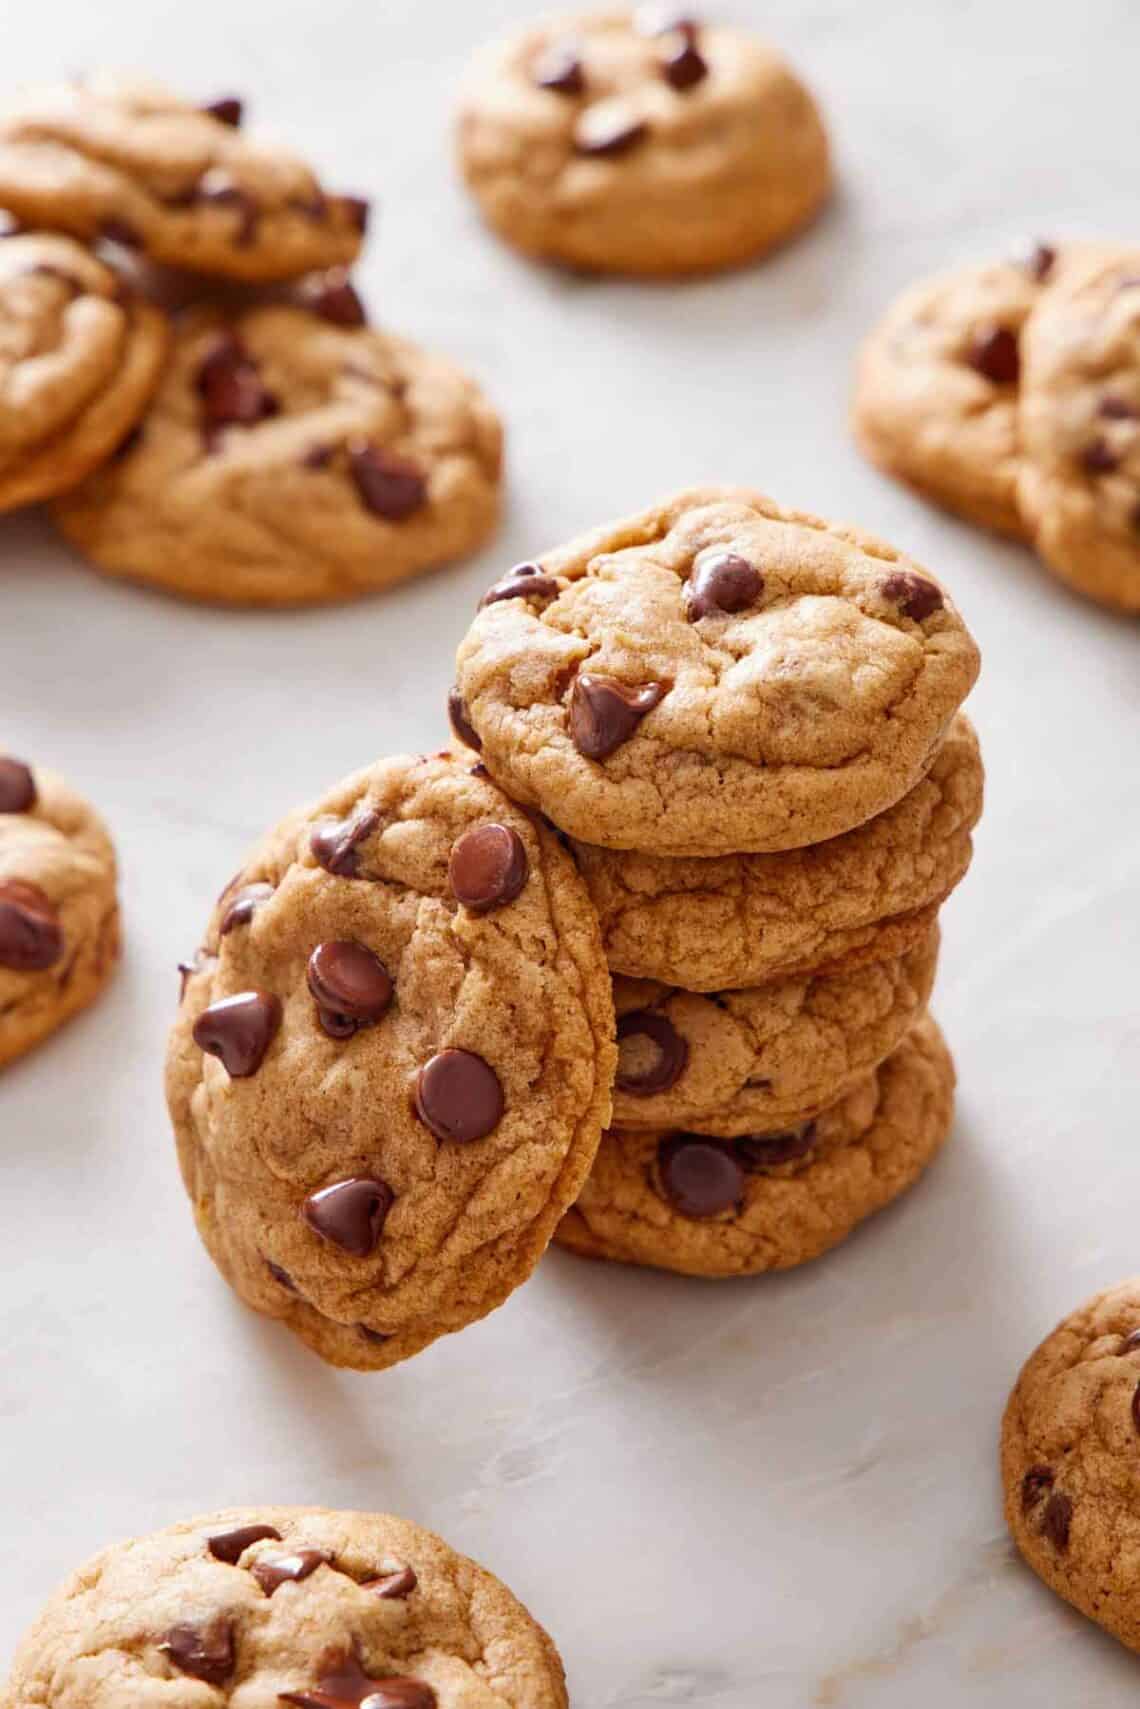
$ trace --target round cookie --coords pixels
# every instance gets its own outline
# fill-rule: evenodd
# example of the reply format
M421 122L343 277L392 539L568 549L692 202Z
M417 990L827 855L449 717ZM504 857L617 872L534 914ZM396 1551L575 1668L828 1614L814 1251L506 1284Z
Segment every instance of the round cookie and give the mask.
M909 288L898 298L863 346L858 365L852 423L861 448L878 465L942 506L985 527L1023 538L1025 531L1017 501L1019 457L1018 390L1021 333L1028 317L1061 264L1052 246L1040 245L1022 262L1006 261L957 269Z
M282 279L353 260L359 251L369 209L359 198L326 195L309 169L280 148L251 142L240 132L241 102L230 98L199 109L154 83L114 77L97 78L34 89L0 116L0 204L24 224L67 232L86 240L105 239L139 251L160 263L201 273L254 281Z
M562 1219L555 1240L581 1256L612 1259L708 1278L747 1275L793 1267L818 1256L842 1241L860 1222L895 1199L919 1178L948 1135L953 1107L954 1067L936 1023L925 1016L884 1064L811 1123L780 1132L738 1138L735 1142L682 1133L612 1131L604 1135L595 1165L575 1207Z
M480 750L489 771L516 799L537 806L571 837L607 847L681 856L794 849L838 835L891 806L924 775L979 666L976 646L943 591L913 562L869 535L786 509L745 488L690 489L633 517L606 526L509 573L490 589L458 653L453 713Z
M279 606L346 599L374 591L472 551L488 537L498 520L502 429L475 384L448 361L367 326L351 285L336 276L311 282L304 303L273 303L225 316L214 310L192 311L177 325L174 351L152 409L122 455L57 505L55 515L65 534L103 571L157 584L184 596L237 604Z
M530 255L585 269L647 275L683 275L733 265L769 249L807 224L825 200L831 183L828 143L814 100L786 63L765 44L737 31L709 26L652 5L638 9L551 20L482 53L466 82L459 123L459 165L489 224L512 245Z
M385 760L355 775L271 832L215 906L203 949L186 972L183 1000L168 1053L167 1089L183 1173L203 1239L222 1272L249 1306L282 1320L328 1361L363 1369L387 1367L489 1312L529 1275L588 1171L609 1111L615 1058L612 998L595 916L569 855L547 828L506 799L487 778L447 755Z
M1061 1322L1029 1358L1010 1397L1002 1428L1001 1461L1007 1523L1022 1557L1050 1588L1130 1648L1140 1649L1140 1280L1134 1277L1093 1297Z
M22 1055L96 998L112 974L120 951L115 851L104 825L92 808L53 773L0 752L0 1065Z
M1020 414L1022 448L1018 496L1035 547L1050 569L1070 585L1103 604L1131 612L1140 611L1140 248L1101 250L1084 266L1070 272L1043 300L1026 330Z
M614 972L698 991L719 992L809 973L833 973L900 954L927 938L936 910L964 876L972 855L971 833L982 811L984 773L976 733L964 714L956 716L927 774L893 807L850 832L803 849L767 854L678 859L573 843L573 852L599 915L609 965Z
M0 511L35 502L75 485L113 451L143 411L158 379L167 344L164 318L71 238L26 232L0 241Z
M919 945L899 956L831 975L805 976L754 988L706 995L619 977L613 982L619 1047L612 1124L621 1129L691 1128L703 1134L734 1137L794 1124L835 1102L890 1053L925 1010L936 974L940 933L934 924Z
M428 1530L393 1516L298 1508L224 1509L106 1549L73 1574L46 1606L17 1649L7 1686L0 1686L0 1709L141 1709L145 1705L192 1709L224 1700L260 1706L295 1705L300 1709L568 1709L563 1665L550 1637L498 1579Z

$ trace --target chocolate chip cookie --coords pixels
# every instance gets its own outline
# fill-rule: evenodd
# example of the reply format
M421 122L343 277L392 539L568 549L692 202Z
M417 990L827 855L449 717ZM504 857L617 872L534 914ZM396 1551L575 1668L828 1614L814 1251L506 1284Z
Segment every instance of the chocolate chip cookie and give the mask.
M0 1065L30 1049L100 994L116 965L119 949L119 916L116 895L116 859L110 838L98 815L54 773L0 751Z
M112 76L34 89L0 117L0 204L26 225L66 232L86 240L107 239L173 267L250 281L291 278L314 269L350 262L360 249L368 205L356 197L327 195L307 167L278 148L253 142L241 131L242 104L232 97L197 108L156 84Z
M26 232L0 242L0 511L35 502L75 485L114 450L142 413L157 382L168 342L163 317L96 258L68 237Z
M600 918L607 957L612 971L697 991L719 992L809 973L832 973L903 953L927 937L936 909L964 876L972 855L971 833L982 811L984 773L977 738L967 717L956 716L927 774L894 806L854 830L810 847L781 853L677 859L574 843L573 852Z
M467 81L459 124L460 167L488 222L506 240L529 255L587 269L650 275L677 275L724 267L759 254L797 231L814 216L829 192L831 177L826 134L813 98L787 64L766 45L738 31L701 23L690 11L647 4L634 12L598 13L540 25L482 54Z
M245 1303L284 1322L329 1362L361 1368L385 1368L494 1309L530 1273L589 1168L609 1112L615 1060L613 1004L595 915L569 855L542 822L513 805L470 761L444 756L385 760L353 776L273 831L217 902L202 949L186 970L184 995L168 1053L168 1095L185 1180L205 1244Z
M864 1219L894 1200L917 1180L946 1139L952 1114L955 1069L935 1022L924 1017L884 1064L811 1122L728 1140L684 1132L608 1132L578 1202L558 1226L557 1242L583 1256L633 1263L707 1277L746 1275L796 1266L836 1246Z
M1015 1543L1028 1564L1053 1590L1132 1649L1140 1651L1140 1278L1132 1278L1093 1297L1061 1322L1029 1358L1010 1397L1002 1428L1001 1459L1007 1521Z
M938 925L931 925L920 945L900 955L840 973L793 978L754 988L704 995L619 976L614 983L619 1058L614 1099L613 1125L623 1129L693 1128L704 1134L732 1137L791 1124L835 1102L893 1050L926 1008L935 978L939 944Z
M304 293L304 303L270 303L227 314L207 308L190 312L178 324L173 353L151 411L116 459L56 506L56 516L65 534L103 571L157 584L184 596L238 604L280 606L345 599L374 591L474 550L493 531L499 512L502 429L475 384L446 360L360 323L364 313L345 279L325 276Z
M563 1665L550 1637L498 1579L421 1526L387 1515L269 1507L223 1510L106 1549L74 1574L49 1602L17 1650L8 1684L0 1687L0 1709L39 1705L56 1709L133 1709L146 1703L188 1709L223 1701L317 1709L568 1709Z
M978 669L977 647L941 587L912 561L874 537L790 510L744 488L691 489L511 570L494 583L460 649L452 716L475 743L488 770L516 799L540 807L561 829L584 842L677 857L793 849L844 833L891 806L924 776Z

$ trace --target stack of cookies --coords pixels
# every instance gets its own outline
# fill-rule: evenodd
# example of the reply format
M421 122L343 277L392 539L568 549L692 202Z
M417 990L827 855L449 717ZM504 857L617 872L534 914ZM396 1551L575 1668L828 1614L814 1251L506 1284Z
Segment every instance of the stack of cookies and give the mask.
M958 708L977 675L978 650L941 588L900 554L874 538L781 508L749 490L693 490L517 568L490 589L459 653L451 720L487 772L520 803L536 808L566 836L597 911L614 990L619 1054L612 1119L588 1180L556 1238L579 1253L717 1277L787 1267L821 1253L914 1182L948 1133L954 1066L927 1008L937 964L939 906L965 873L983 794L978 741Z

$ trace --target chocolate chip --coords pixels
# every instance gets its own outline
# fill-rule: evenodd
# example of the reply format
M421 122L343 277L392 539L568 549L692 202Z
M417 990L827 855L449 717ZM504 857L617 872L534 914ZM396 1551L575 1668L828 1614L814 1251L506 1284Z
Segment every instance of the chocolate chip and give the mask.
M1134 1427L1139 1434L1140 1432L1140 1384L1139 1382L1133 1393L1131 1405L1131 1411Z
M1123 1340L1120 1350L1120 1355L1124 1356L1140 1348L1140 1328L1129 1333Z
M334 940L319 944L308 959L307 978L309 989L315 1000L322 1027L334 1037L346 1037L379 1020L389 1007L393 994L393 982L379 958L364 945L352 940Z
M505 1107L502 1087L496 1074L481 1056L463 1049L449 1048L433 1056L421 1069L416 1083L415 1106L419 1117L439 1140L464 1143L480 1139L491 1133L501 1119Z
M366 508L379 517L391 521L405 520L424 505L427 499L427 482L420 468L411 460L365 441L356 440L348 446L348 455L350 471L360 497Z
M1071 1499L1063 1493L1055 1491L1049 1497L1042 1516L1042 1532L1054 1545L1059 1551L1064 1552L1068 1549L1073 1506Z
M63 955L64 938L56 907L38 885L18 879L0 881L0 966L21 972L44 971L56 964Z
M740 612L756 602L763 591L764 579L758 568L742 556L722 548L710 548L698 555L684 589L686 615L692 622L711 614L731 614Z
M355 1257L368 1257L376 1250L384 1224L396 1196L385 1181L369 1177L352 1177L315 1192L305 1200L302 1213L307 1224L317 1234Z
M219 1615L202 1625L182 1624L173 1627L158 1648L169 1657L172 1664L182 1673L215 1686L221 1686L230 1678L235 1666L234 1630L231 1621L223 1615Z
M1027 1513L1042 1500L1051 1489L1055 1480L1055 1474L1049 1466L1037 1465L1030 1469L1023 1478L1021 1489L1021 1502L1023 1512Z
M575 679L569 704L569 729L574 745L584 757L598 761L605 759L630 738L643 718L658 705L668 692L667 685L654 682L635 688L589 673L581 673Z
M270 1525L257 1523L209 1535L206 1540L209 1553L225 1564L236 1565L246 1549L256 1542L266 1540L281 1540L280 1533Z
M583 64L577 52L566 44L556 44L545 51L532 63L531 70L533 81L537 86L558 93L578 96L584 92L586 84Z
M359 328L367 325L367 315L362 301L351 281L347 268L335 268L303 280L298 288L298 296L302 305L316 315L338 326L349 328Z
M1107 394L1101 399L1097 413L1101 418L1115 420L1131 420L1140 419L1140 412L1128 400L1112 394Z
M278 413L279 403L263 384L255 364L239 339L231 333L223 333L212 342L199 365L196 377L196 388L202 400L206 428L217 428L232 425L251 425Z
M525 846L516 831L498 824L488 824L465 832L453 845L449 862L449 882L456 899L472 913L482 914L506 905L517 898L526 884L529 869Z
M690 40L696 40L700 25L699 20L694 13L670 4L649 4L639 5L634 16L634 28L643 36L654 37L669 33L678 33Z
M300 466L305 468L314 470L326 468L331 463L335 453L335 448L332 444L323 443L314 445L305 451L299 459Z
M379 825L379 814L363 804L347 819L315 827L310 836L310 847L315 859L328 871L337 876L353 878L358 875L359 846Z
M788 1132L769 1135L748 1135L736 1139L733 1144L738 1157L747 1169L760 1169L777 1166L800 1160L812 1150L816 1137L815 1122L809 1122L802 1127Z
M312 1549L302 1549L286 1554L262 1556L252 1564L250 1572L267 1596L272 1596L281 1585L290 1582L300 1582L308 1578L322 1565L332 1565L330 1554L323 1551Z
M1020 356L1017 336L1009 327L991 326L979 329L970 347L967 357L969 364L994 384L1016 384L1020 374Z
M393 1338L391 1333L382 1332L360 1323L357 1327L361 1336L370 1343L376 1345L385 1344Z
M681 92L687 91L702 81L708 75L709 65L692 41L687 40L663 62L662 71L667 82L675 89Z
M26 764L10 756L0 756L0 813L11 814L28 811L37 803L37 791L32 771Z
M1112 472L1119 467L1120 457L1103 438L1098 438L1085 447L1080 458L1081 464L1086 472L1094 475Z
M194 201L231 208L240 216L235 242L242 247L250 245L255 237L262 210L255 198L232 178L222 167L211 167L201 177L194 189Z
M360 1709L438 1709L438 1699L434 1690L422 1682L405 1676L392 1676L375 1682L377 1689L373 1690L364 1701Z
M366 199L354 196L341 196L339 200L339 204L346 214L350 222L361 235L365 234L369 223L370 213L370 202Z
M539 565L529 562L516 565L486 591L480 600L478 609L506 600L536 596L548 599L556 597L560 591L557 581L543 573Z
M249 1077L256 1073L280 1025L283 1010L279 998L265 991L251 990L222 999L206 1008L199 1016L193 1027L193 1039L203 1051L220 1059L231 1079Z
M629 111L606 102L585 109L579 117L574 130L574 146L578 153L594 157L613 157L623 154L642 140L648 133L648 123Z
M180 1000L184 996L189 979L215 965L217 961L217 957L204 948L200 948L194 952L193 960L189 963L181 962L176 965L180 976Z
M438 1700L435 1693L429 1686L405 1676L370 1677L361 1664L359 1651L327 1651L321 1658L317 1672L317 1689L278 1693L279 1700L295 1705L300 1709L437 1709Z
M1025 259L1025 267L1032 278L1039 283L1045 283L1052 272L1056 262L1057 252L1055 246L1039 241L1033 245Z
M236 97L222 97L203 106L202 111L230 128L240 128L243 117L243 101Z
M727 1145L710 1138L682 1133L668 1136L659 1142L657 1162L659 1179L665 1197L681 1215L696 1219L716 1216L736 1207L743 1196L745 1179L740 1163Z
M291 1275L285 1270L270 1260L266 1260L266 1267L273 1279L288 1292L295 1295L300 1293Z
M448 695L447 707L450 726L459 740L476 752L481 752L483 743L469 720L465 702L460 694L457 686L453 686Z
M115 216L107 216L101 220L99 227L99 235L108 241L130 249L138 249L142 247L142 237L134 227L125 219Z
M219 927L219 936L225 936L236 927L248 924L257 908L274 894L274 887L267 882L257 881L244 886L234 893L222 917Z
M916 622L922 622L944 606L943 594L935 583L923 576L908 571L896 572L884 579L881 586L883 596L898 606L901 614Z
M619 1061L615 1084L620 1092L634 1096L651 1096L668 1090L675 1085L685 1070L689 1057L688 1043L677 1031L667 1017L650 1010L638 1010L619 1016L617 1024L617 1037L619 1045ZM648 1065L630 1066L632 1053L627 1051L623 1060L620 1045L631 1038L647 1038L656 1049Z
M360 1587L383 1600L406 1600L417 1588L419 1579L411 1567L403 1567L365 1582Z

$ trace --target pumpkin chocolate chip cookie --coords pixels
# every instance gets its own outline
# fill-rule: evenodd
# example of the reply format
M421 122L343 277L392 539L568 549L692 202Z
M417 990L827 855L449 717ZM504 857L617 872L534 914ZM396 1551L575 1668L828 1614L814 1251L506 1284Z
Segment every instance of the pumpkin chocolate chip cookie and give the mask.
M597 924L582 881L556 836L463 761L446 756L382 761L352 777L272 832L215 906L203 948L189 966L168 1056L168 1095L185 1179L203 1240L245 1303L284 1322L331 1363L383 1369L490 1311L529 1275L587 1173L609 1112L615 1060L613 1005Z
M568 1709L564 1670L551 1638L501 1582L434 1534L393 1516L297 1508L226 1509L108 1548L77 1571L48 1603L16 1652L8 1684L0 1687L0 1709L137 1709L160 1701L170 1709L191 1709L224 1699L307 1709Z
M471 735L489 772L518 800L539 807L559 828L585 843L677 856L784 850L842 834L893 805L929 770L954 714L978 673L978 649L941 587L911 560L871 536L786 509L744 488L693 489L518 567L493 585L459 650L453 715Z

